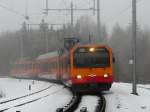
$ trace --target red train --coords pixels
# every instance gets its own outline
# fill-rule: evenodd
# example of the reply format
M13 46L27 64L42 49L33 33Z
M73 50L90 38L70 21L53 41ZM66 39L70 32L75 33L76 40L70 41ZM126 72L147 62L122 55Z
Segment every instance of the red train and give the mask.
M108 90L110 89L113 82L114 77L113 70L113 64L114 60L112 50L110 47L103 45L76 45L69 50L70 51L65 51L61 53L57 51L41 55L35 60L29 61L19 61L15 63L13 69L12 67L11 73L13 76L40 77L55 79L60 80L66 84L73 87L75 90L79 91Z

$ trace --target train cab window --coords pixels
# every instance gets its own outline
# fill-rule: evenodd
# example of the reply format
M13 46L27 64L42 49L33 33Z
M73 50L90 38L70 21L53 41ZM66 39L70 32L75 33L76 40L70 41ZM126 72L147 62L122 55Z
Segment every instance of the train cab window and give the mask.
M77 67L108 67L110 64L109 51L107 49L103 48L99 48L93 49L95 50L91 52L89 49L90 48L81 48L83 49L78 48L74 53L74 66Z

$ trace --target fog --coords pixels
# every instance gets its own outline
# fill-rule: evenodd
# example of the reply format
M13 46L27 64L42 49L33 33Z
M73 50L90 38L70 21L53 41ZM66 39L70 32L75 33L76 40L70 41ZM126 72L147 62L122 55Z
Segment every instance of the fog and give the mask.
M4 8L0 7L0 32L6 31L9 30L16 30L20 28L23 21L25 21L23 16L19 16L21 15L25 15L26 11L30 18L29 21L31 23L39 23L44 16L42 13L44 12L45 6L45 0L0 0L0 5L4 6L20 14L16 14L13 12L11 12ZM124 27L129 26L127 25L131 23L131 5L132 1L130 0L101 0L101 18L102 24L105 24L108 28L110 32L115 23L119 23L121 27ZM150 21L149 23L150 18L149 14L150 6L149 8L150 1L148 0L137 0L138 2L137 4L138 8L138 15L137 19L138 25L144 28L150 27ZM48 23L69 23L70 21L70 12L57 12L52 11L54 12L49 12L49 14L47 18ZM71 0L49 0L49 8L70 8L70 4ZM75 8L88 8L93 7L93 0L72 0L73 3ZM74 23L80 16L84 15L88 15L92 17L95 22L96 22L96 16L93 16L93 12L91 11L87 11L89 12L75 12L74 17Z
M62 40L67 37L71 37L70 12L60 12L50 11L47 17L43 14L45 6L45 0L0 0L0 33L0 73L9 74L12 65L16 60L20 58L21 54L21 41L22 39L24 57L32 60L37 58L41 54L45 53L46 45L45 41L46 39L46 34L48 38L48 50L49 52L57 50L63 47ZM129 82L132 80L131 67L129 65L129 61L132 56L132 42L131 15L131 8L132 0L101 0L101 30L101 35L104 43L112 47L116 60L115 68L116 80ZM150 63L149 59L150 55L150 18L149 12L150 8L149 6L150 2L149 0L137 0L137 63L137 69L138 81L141 83L150 83L150 73L149 69ZM82 43L88 44L91 36L91 42L95 44L96 43L101 43L97 30L96 15L94 16L92 11L87 12L74 12L74 23L73 32L75 36L80 37ZM70 8L70 4L71 0L49 0L49 8ZM72 0L75 8L89 8L93 7L93 0ZM62 27L45 27L45 23L41 23L42 19L49 24L66 24ZM35 23L41 25L27 27L26 23ZM24 15L29 15L29 19L23 26L22 24L25 20Z

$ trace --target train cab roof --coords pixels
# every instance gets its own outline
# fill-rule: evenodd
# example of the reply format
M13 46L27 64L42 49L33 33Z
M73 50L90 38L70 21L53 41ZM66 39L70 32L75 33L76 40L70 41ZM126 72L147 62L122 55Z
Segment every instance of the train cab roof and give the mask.
M88 44L84 45L78 44L76 45L70 50L73 51L78 48L81 47L97 47L106 48L110 50L111 50L111 47L107 46L109 45L100 44L102 45L98 44Z

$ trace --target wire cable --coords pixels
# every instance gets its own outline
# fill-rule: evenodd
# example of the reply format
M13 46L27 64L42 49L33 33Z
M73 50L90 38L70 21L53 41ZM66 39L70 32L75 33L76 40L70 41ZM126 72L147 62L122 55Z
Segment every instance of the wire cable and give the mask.
M107 20L106 21L105 23L107 23L111 21L111 22L115 20L115 19L123 14L131 8L131 5L127 7L121 11L114 17ZM141 2L143 0L138 0L137 3L137 4Z
M25 17L25 15L18 12L5 6L1 4L0 3L0 7L10 12L20 16Z
M67 4L65 0L61 0L63 3L65 8L68 9ZM68 18L69 14L67 10L65 13L66 18ZM65 20L66 20L66 19L65 18Z

